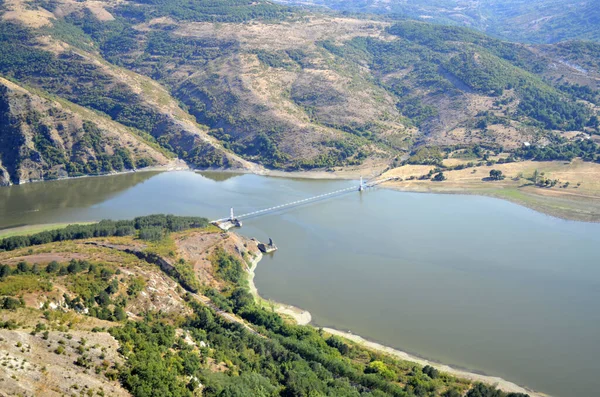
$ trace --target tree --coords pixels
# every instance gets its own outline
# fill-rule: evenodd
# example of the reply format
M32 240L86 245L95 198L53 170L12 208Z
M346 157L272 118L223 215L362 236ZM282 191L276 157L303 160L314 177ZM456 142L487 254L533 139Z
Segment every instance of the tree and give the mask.
M5 297L2 302L2 309L9 310L15 310L21 306L22 306L22 304L20 300L13 298L9 297Z
M438 172L432 179L432 181L440 182L446 180L446 178L443 172Z
M439 371L435 368L429 365L427 365L423 368L422 372L428 376L432 379L435 379L439 377Z
M72 260L71 260L67 268L68 273L75 274L73 273L77 273L83 270L81 265L80 262L74 259Z
M502 172L501 170L492 169L489 174L490 175L490 179L498 181L499 180L503 180L505 177Z
M111 302L110 298L107 292L105 291L101 291L99 295L96 298L97 303L101 306L103 307L107 307Z
M331 347L335 348L343 355L344 355L348 354L350 350L349 346L345 343L343 341L341 338L334 336L330 336L326 341L327 345Z
M51 261L46 267L46 272L49 273L55 273L60 267L59 263L55 261Z
M118 305L115 309L113 314L115 319L118 321L122 321L126 319L127 319L127 315L123 308L119 306Z
M0 279L3 279L11 274L11 268L7 265L3 265L1 266L0 267Z
M17 264L17 269L19 273L25 273L23 274L29 273L30 269L30 268L27 262L22 261Z

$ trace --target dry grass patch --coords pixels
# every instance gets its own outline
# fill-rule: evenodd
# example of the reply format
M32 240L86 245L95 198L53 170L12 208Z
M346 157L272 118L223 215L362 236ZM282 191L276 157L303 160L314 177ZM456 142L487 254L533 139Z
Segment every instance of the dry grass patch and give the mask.
M451 171L444 171L447 180L440 182L434 182L430 180L407 180L408 177L426 175L435 166L422 166L406 165L386 172L383 176L401 177L403 181L388 183L387 186L401 190L427 192L481 194L503 198L549 214L565 218L588 221L600 221L600 164L575 160L569 163L556 161L542 162L527 161L469 168ZM535 187L529 179L536 170L545 178L561 181L552 188ZM499 181L487 181L491 169L501 170L506 179ZM564 187L567 181L569 186Z

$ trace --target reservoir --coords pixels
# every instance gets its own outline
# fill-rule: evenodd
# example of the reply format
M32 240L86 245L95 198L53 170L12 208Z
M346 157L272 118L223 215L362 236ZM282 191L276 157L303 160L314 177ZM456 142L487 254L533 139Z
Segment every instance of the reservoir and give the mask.
M314 324L351 332L392 347L447 364L483 372L556 396L594 396L600 388L600 243L600 224L560 220L502 200L475 196L407 193L378 188L364 192L351 192L341 196L246 220L239 233L265 241L271 236L280 250L259 262L255 281L261 296L311 311ZM0 188L0 228L34 224L130 218L153 213L206 216L211 219L227 217L231 206L240 214L356 185L356 181L312 180L186 171L162 173L138 173L47 182Z

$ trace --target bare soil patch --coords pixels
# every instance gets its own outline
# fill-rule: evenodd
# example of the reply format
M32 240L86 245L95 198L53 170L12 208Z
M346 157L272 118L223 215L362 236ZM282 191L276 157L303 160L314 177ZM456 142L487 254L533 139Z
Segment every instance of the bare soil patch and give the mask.
M0 359L0 378L2 382L2 392L8 395L59 396L77 394L91 390L94 395L102 389L106 395L115 396L130 396L128 392L122 388L118 381L111 381L103 375L96 375L93 370L87 370L83 367L75 365L75 361L80 355L76 350L84 338L86 340L85 345L89 349L86 354L94 366L110 366L123 361L117 352L118 343L111 335L105 332L94 333L85 331L69 331L70 339L66 338L66 332L49 331L47 340L42 338L42 332L32 336L27 330L0 330L0 349L3 353ZM64 353L58 354L54 352L61 345L64 349Z

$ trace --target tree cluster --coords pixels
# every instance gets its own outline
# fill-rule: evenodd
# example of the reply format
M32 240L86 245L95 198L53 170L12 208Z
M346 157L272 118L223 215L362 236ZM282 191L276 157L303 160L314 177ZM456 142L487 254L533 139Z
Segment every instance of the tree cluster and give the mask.
M64 228L42 232L28 236L18 236L10 237L0 240L0 251L9 251L21 248L58 241L82 239L97 237L122 236L133 235L138 231L152 241L155 237L155 231L160 230L161 239L164 233L175 232L192 228L202 228L208 226L208 219L200 217L183 217L171 215L150 215L148 216L138 217L133 220L127 221L118 221L104 220L98 223L87 225L70 225Z

